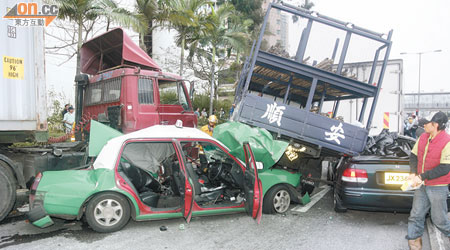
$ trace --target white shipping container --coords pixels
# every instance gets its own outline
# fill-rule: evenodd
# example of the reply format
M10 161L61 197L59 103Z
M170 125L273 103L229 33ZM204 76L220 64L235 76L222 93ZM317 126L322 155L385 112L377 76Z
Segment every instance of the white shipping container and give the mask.
M403 89L402 85L403 73L403 62L400 58L395 60L389 60L386 69L380 93L372 121L369 135L376 135L380 133L383 128L385 113L389 113L388 126L390 132L403 132L403 121L402 117L403 109ZM337 114L337 116L342 116L345 122L354 123L360 115L363 99L356 99L351 100L345 100L340 102ZM371 63L360 63L344 64L344 68L349 68L351 73L360 81L367 82L371 69ZM372 104L372 98L369 98L367 104L364 117L364 124L366 124ZM323 112L331 111L333 106L333 102L324 102ZM381 62L379 62L374 75L378 77L381 69ZM379 81L377 77L374 81L375 82Z
M47 123L46 92L44 52L44 27L26 27L16 26L16 21L13 19L7 19L3 18L6 14L8 9L13 7L19 2L36 2L41 7L41 1L31 1L1 0L0 5L1 22L0 29L0 56L2 61L0 81L0 132L5 131L47 131Z

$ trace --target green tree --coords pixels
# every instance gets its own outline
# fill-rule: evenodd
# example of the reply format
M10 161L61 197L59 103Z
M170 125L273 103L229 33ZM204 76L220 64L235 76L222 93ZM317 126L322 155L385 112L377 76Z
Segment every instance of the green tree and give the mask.
M167 2L167 9L168 13L167 18L167 24L170 29L175 29L178 33L176 39L177 45L181 47L180 60L180 76L183 76L184 62L185 57L184 52L186 48L186 41L189 36L193 36L199 29L200 23L205 10L207 6L210 2L206 0L171 0Z
M76 23L78 28L77 31L77 59L76 74L79 74L81 70L80 59L80 50L81 46L91 32L96 21L104 16L107 20L107 28L109 28L109 22L116 22L126 27L140 27L141 24L136 17L126 10L122 8L119 8L114 0L49 0L50 3L58 5L59 11L58 18L71 21ZM85 33L84 40L83 37L83 33Z
M210 63L210 70L209 74L210 78L210 104L209 113L212 114L214 97L216 92L215 75L217 74L216 69L217 60L216 57L221 56L218 61L223 60L223 57L230 57L232 51L243 51L247 47L249 39L248 28L252 23L251 19L243 22L232 22L237 19L230 18L236 13L233 4L225 3L216 8L211 6L211 10L201 23L201 27L196 32L190 46L190 60L194 59L193 55L195 54L207 59Z
M152 33L153 29L157 27L163 23L167 18L167 11L166 0L135 0L135 15L141 24L140 27L134 28L139 34L140 47L146 51L148 55L152 56L153 48L153 40Z
M258 34L258 27L262 22L264 18L264 14L262 10L262 6L263 0L220 0L216 2L220 5L227 2L232 3L235 8L238 14L235 17L243 21L249 19L253 21L252 25L250 25L249 29L252 33L252 37Z

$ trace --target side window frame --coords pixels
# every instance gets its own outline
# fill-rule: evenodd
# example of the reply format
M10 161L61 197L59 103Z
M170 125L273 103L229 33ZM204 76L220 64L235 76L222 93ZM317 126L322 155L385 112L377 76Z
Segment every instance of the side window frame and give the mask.
M153 78L140 76L138 78L137 87L138 103L141 105L153 105L155 102L155 98L154 93L155 95L154 87L155 83L157 83ZM142 84L147 83L151 86L145 86L145 89L141 89L141 82ZM143 93L140 93L141 90L147 92ZM144 99L146 100L141 100Z

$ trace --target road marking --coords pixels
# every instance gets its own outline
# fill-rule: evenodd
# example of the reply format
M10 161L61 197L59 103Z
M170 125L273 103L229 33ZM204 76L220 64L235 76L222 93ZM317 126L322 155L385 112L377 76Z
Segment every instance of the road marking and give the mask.
M332 188L329 186L325 186L324 189L319 192L311 197L311 201L306 205L305 206L301 205L299 205L290 210L293 212L297 212L302 213L306 212L322 198L324 197L324 195Z

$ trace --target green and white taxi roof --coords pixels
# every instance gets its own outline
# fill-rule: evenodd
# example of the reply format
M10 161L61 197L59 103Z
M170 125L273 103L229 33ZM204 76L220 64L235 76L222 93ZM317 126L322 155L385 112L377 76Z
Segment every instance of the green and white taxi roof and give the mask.
M93 165L95 169L105 168L108 169L114 169L117 158L117 156L120 152L121 147L126 141L136 139L197 139L201 139L212 140L216 142L228 150L228 148L220 142L212 137L196 128L184 127L172 125L156 125L141 130L110 139L102 149L100 153L96 159Z

